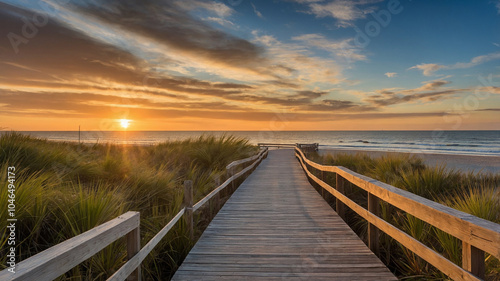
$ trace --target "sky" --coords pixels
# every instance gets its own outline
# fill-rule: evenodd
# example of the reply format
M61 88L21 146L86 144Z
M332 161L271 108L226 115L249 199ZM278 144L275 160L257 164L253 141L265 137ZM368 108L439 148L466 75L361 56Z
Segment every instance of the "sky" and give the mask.
M85 130L123 130L121 119L130 120L128 130L447 130L498 130L500 122L500 0L385 0L251 0L25 0L0 0L0 129L24 131Z

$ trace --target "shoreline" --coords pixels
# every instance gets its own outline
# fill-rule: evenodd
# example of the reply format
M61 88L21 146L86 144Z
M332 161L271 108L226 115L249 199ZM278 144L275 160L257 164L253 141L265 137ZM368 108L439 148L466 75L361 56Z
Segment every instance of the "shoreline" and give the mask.
M387 155L410 154L422 158L422 159L426 165L433 167L445 165L447 169L450 169L463 172L486 173L494 173L492 174L500 173L500 156L489 156L467 155L442 154L422 153L392 152L376 151L353 149L318 149L318 154L322 155L342 153L350 154L363 153L376 158Z

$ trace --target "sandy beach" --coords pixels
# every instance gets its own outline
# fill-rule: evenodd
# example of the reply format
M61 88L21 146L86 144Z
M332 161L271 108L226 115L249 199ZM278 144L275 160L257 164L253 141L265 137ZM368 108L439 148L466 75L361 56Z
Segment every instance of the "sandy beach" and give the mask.
M416 153L415 155L423 159L426 165L432 166L445 165L447 168L467 172L500 173L500 157L496 156L484 156L462 155L438 154L434 154ZM320 149L319 153L323 155L338 153L347 153L351 154L360 153L365 153L373 157L380 157L389 154L401 154L403 153L393 152L369 151L358 150Z

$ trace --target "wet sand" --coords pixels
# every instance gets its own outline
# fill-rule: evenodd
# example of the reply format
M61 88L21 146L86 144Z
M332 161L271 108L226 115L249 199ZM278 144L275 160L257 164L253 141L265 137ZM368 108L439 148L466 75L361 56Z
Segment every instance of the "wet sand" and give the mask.
M500 157L496 156L483 156L461 155L435 154L416 153L414 155L423 159L426 165L432 166L445 165L447 168L467 172L500 173ZM380 157L389 154L409 154L407 153L372 151L330 149L320 149L319 153L323 155L329 154L342 153L354 154L357 153L365 153L373 157Z

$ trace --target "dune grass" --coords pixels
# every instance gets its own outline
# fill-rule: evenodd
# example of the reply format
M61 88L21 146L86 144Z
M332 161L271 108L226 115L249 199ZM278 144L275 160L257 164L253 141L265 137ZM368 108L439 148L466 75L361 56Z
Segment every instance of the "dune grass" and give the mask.
M322 156L315 154L311 154L307 157L322 164L346 167L356 172L373 178L429 199L484 219L500 224L500 175L496 174L466 173L449 169L444 166L432 167L426 166L421 158L405 154L391 154L377 158L373 158L366 154L360 153L356 154L339 153ZM461 265L461 241L454 237L388 204L382 203L381 210L381 217L399 228L421 242L434 249L456 264ZM401 246L387 235L381 235L381 257L391 269L399 274L404 280L447 280L446 276L414 254ZM367 223L352 211L348 211L347 221L360 237L366 238L366 229ZM500 261L486 253L487 280L500 280ZM363 205L366 204L366 192L349 184L345 189L348 196L353 200ZM328 177L330 184L334 184L333 178Z
M215 188L214 178L224 171L226 165L233 161L251 156L257 152L257 148L248 144L247 140L229 136L216 137L208 135L182 141L166 142L153 146L127 146L107 144L81 145L73 143L53 142L12 132L0 135L0 196L7 199L7 166L16 166L16 212L18 235L17 250L21 260L112 219L127 211L139 211L141 215L141 236L143 245L168 223L181 207L183 192L183 180L194 180L195 202ZM145 280L168 280L188 252L193 243L186 236L182 222L156 247L143 264L143 275ZM123 241L117 241L63 276L58 280L105 280L125 262L126 251ZM7 212L0 212L0 243L2 251L7 240L6 224ZM7 210L7 200L0 200L0 209ZM1 252L0 263L4 268L6 253Z

